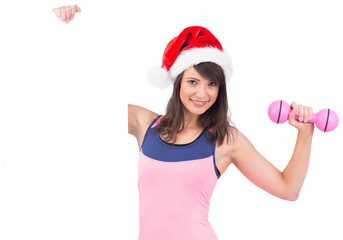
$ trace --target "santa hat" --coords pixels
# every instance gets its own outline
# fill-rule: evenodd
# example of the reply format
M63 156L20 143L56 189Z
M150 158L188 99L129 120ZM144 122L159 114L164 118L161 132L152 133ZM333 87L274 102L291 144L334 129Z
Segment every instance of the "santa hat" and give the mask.
M225 76L226 84L230 80L232 73L232 61L229 55L222 47L218 40L210 31L203 27L196 26L186 28L176 37L169 42L164 52L161 67L153 67L148 73L148 80L155 86L161 88L165 88L174 83L175 80L178 75L191 66L204 62L212 62L217 64L223 68Z

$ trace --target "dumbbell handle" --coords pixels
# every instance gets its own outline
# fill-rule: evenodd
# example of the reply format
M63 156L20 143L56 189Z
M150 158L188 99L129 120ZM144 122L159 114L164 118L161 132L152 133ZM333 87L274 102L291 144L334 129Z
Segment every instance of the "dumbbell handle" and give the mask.
M307 121L307 122L311 123L315 123L315 122L317 118L317 114L315 113L313 113L312 118ZM298 115L295 115L295 119L298 120L299 120L298 117Z
M313 113L312 118L307 121L307 122L311 123L315 123L316 121L318 116L317 113ZM329 119L330 113L331 110L329 109L323 109L323 111L326 110L328 111L327 118L328 119ZM299 120L298 117L300 116L296 115L295 114L295 119L298 120ZM292 110L291 106L290 109L290 110L288 114L290 114Z

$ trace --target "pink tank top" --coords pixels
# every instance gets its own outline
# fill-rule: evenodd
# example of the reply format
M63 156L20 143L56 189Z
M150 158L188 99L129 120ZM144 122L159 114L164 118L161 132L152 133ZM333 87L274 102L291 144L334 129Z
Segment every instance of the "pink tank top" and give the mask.
M139 240L219 240L208 221L208 216L210 200L217 181L220 177L220 173L215 164L215 144L207 143L205 130L196 140L188 144L171 145L163 141L160 137L158 131L153 131L153 129L159 122L162 116L158 116L150 125L144 137L139 157L138 172L139 206L139 218L140 222L139 235Z

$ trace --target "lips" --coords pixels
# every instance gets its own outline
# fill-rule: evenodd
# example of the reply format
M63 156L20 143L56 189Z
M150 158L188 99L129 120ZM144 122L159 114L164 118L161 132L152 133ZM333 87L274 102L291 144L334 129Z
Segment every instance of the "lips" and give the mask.
M197 107L201 107L205 105L208 101L198 101L191 99L190 99L194 105L199 106Z

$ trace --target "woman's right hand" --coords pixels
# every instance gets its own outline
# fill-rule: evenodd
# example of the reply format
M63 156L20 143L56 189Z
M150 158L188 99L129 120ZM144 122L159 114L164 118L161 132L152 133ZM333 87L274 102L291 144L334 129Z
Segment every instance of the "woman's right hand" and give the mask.
M56 16L66 23L66 24L73 19L76 12L81 12L81 10L77 5L73 6L72 5L68 6L64 6L57 8L55 8L51 11L53 12L57 15Z

